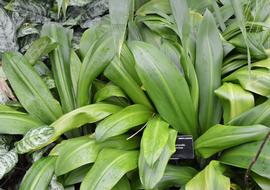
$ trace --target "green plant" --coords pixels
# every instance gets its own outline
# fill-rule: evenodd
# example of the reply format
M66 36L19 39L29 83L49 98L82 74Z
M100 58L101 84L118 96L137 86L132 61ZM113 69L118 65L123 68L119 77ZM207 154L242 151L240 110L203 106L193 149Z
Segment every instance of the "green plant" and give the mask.
M270 2L263 0L254 1L222 0L218 1L156 0L145 1L109 0L110 14L103 17L101 21L84 32L77 51L71 45L72 31L54 23L49 23L43 26L40 38L33 43L24 55L17 52L7 52L3 54L3 68L11 87L19 100L19 104L0 105L0 112L0 166L0 177L7 175L21 158L32 156L34 161L19 186L20 190L65 189L74 189L79 184L81 190L165 189L176 187L187 190L270 189L270 144L268 140L270 132L269 70L270 66L268 55L270 31L269 18ZM178 166L171 163L170 159L175 150L175 142L177 134L193 135L195 150L195 159L190 161L180 160ZM46 84L39 68L43 68L52 79L55 85ZM42 55L50 54L46 64L42 62ZM64 12L66 7L63 1L57 1Z

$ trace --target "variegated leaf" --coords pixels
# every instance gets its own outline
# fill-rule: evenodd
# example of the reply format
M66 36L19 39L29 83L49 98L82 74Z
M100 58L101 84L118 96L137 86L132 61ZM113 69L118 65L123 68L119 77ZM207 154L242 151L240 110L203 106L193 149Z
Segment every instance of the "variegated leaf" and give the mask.
M0 157L0 179L7 173L12 170L12 169L16 164L18 161L18 155L14 149L1 156Z
M64 188L62 184L57 181L57 179L56 175L53 175L53 176L49 185L49 186L48 190L64 190Z

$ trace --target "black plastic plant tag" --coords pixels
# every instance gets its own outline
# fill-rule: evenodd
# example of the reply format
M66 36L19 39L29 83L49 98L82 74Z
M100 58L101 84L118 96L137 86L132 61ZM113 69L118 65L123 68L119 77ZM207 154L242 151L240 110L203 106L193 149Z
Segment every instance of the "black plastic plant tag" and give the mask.
M189 159L194 159L194 152L193 139L191 135L178 135L176 141L176 152L171 156L171 160Z

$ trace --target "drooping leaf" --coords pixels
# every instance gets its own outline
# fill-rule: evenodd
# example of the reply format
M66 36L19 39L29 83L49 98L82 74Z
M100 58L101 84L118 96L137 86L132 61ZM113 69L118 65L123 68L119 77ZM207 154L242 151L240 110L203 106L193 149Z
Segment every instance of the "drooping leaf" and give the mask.
M30 129L43 125L40 121L36 119L25 113L14 110L7 106L1 105L0 106L0 133L3 134L23 134L27 133Z
M130 129L136 126L146 123L153 113L150 109L145 106L137 104L135 104L127 107L105 119L98 124L95 133L96 140L100 142L105 140L111 137L116 136L122 134L126 132Z
M6 52L3 57L3 63L4 63L3 67L9 81L12 87L20 102L27 111L32 115L39 119L45 123L49 124L55 120L62 115L62 111L59 103L53 97L46 85L34 70L32 66L28 62L20 53L10 52Z
M84 137L80 137L64 141L63 141L54 148L56 152L52 155L57 155L57 159L55 165L55 174L58 176L62 175L81 166L91 163L95 161L99 151L99 146L96 144L95 139L88 136L82 136Z
M263 96L269 96L270 94L269 82L270 78L270 74L268 70L262 68L258 68L253 70L248 70L248 68L243 68L234 72L230 75L223 79L223 81L227 82L234 81L238 82L244 89Z
M112 37L108 34L104 34L104 36L99 39L94 46L91 46L92 50L88 51L86 56L83 61L80 72L78 84L77 95L77 106L83 106L88 104L89 102L89 90L92 83L95 78L103 72L103 71L113 58L115 51L114 53L113 45L113 41Z
M164 16L164 14L168 14L172 12L171 11L170 5L168 0L150 0L152 1L147 2L140 7L136 12L136 16L137 15L145 16L147 14L158 14L162 16Z
M205 190L218 190L216 189L225 190L230 190L230 178L227 177L223 175L224 171L225 171L225 167L219 163L220 162L213 160L215 161L211 161L209 165L207 165L205 169L200 172L188 182L185 186L185 190L192 190L196 189Z
M199 101L199 120L201 132L205 131L213 125L219 122L221 115L221 106L217 97L215 96L214 91L216 89L220 86L221 82L221 68L223 56L223 51L222 44L215 21L211 13L207 10L204 15L203 20L199 28L198 37L196 43L196 62L195 67L198 79L199 85L200 96Z
M21 154L29 152L29 151L37 149L40 146L48 142L50 139L54 134L54 128L52 127L47 126L44 126L40 127L29 130L21 140L15 143L15 148L17 152Z
M197 172L194 168L186 166L180 166L170 165L168 164L166 168L165 172L162 178L156 187L159 189L164 189L173 186L179 187L184 185L194 177L197 173Z
M220 159L221 162L225 164L241 168L243 168L247 169L257 153L262 142L261 141L257 141L255 142L247 143L228 150L223 153ZM253 166L252 166L251 170L259 175L264 177L270 179L270 160L269 156L270 146L270 142L268 141L265 145L257 160Z
M22 182L20 186L20 190L38 190L36 189L43 190L47 190L50 182L53 175L54 169L55 157L45 157L47 158L43 158L34 163L31 167L27 172L24 177Z
M15 33L16 35L16 29L11 19L5 11L4 9L0 8L0 28L1 26L0 35L0 41L1 39L0 48L0 53L2 53L6 51L16 50L17 49L16 38Z
M127 151L112 149L105 149L100 152L100 153L97 159L97 160L93 166L87 174L82 183L80 189L83 190L98 190L96 189L108 190L112 189L123 176L128 172L137 168L138 155L138 151Z
M72 38L72 31L65 28L57 24L49 23L51 24L45 24L42 29L42 36L47 36L51 38L55 43L57 41L58 47L49 54L51 62L53 74L55 82L61 101L62 108L64 113L71 111L75 108L74 92L72 87L72 83L70 67L71 40Z
M131 7L132 0L109 0L109 10L111 25L112 33L114 40L115 48L115 52L120 58L120 55L123 43L125 39L125 34L129 16Z
M244 125L242 126L248 125L261 124L270 127L270 118L269 120L270 112L270 99L268 99L268 100L261 104L254 107L255 108L250 109L231 120L228 124L230 125L234 125L239 126Z
M197 136L195 113L194 107L190 105L192 105L192 101L187 83L184 77L178 72L177 68L174 63L159 50L155 47L146 43L142 42L132 42L130 46L135 58L136 62L136 69L142 82L144 87L155 105L160 115L179 132L185 134L192 134L195 139Z
M154 164L160 156L168 140L169 136L169 124L165 122L159 117L158 116L151 119L147 122L146 127L143 134L141 142L141 151L143 151L144 158L146 162L149 166L153 166Z
M170 129L167 143L163 149L158 159L154 164L153 166L149 166L146 161L145 158L144 154L142 150L140 151L139 162L139 172L140 180L143 185L144 189L152 189L159 183L163 176L167 165L169 160L171 156L175 151L175 144L177 133L177 131Z
M45 36L38 39L33 42L26 52L24 56L26 56L25 57L31 65L34 65L38 59L39 59L43 56L55 49L57 47L57 43L52 41L49 37Z
M219 97L223 107L223 115L224 123L227 123L234 118L238 116L242 113L254 107L254 99L253 94L249 92L242 89L239 85L231 83L224 83L221 87L215 90L215 94Z
M114 58L112 62L108 66L104 72L104 75L108 78L114 83L118 86L123 89L123 90L134 103L144 105L150 108L152 108L151 104L141 88L140 87L136 82L129 74L125 69L121 62L118 58Z
M269 128L262 125L240 126L227 126L218 124L214 126L209 129L201 136L195 141L195 149L198 155L202 156L203 158L207 158L211 156L216 153L232 147L246 143L260 140L264 139L265 136L270 130Z
M79 127L88 123L93 123L103 119L112 114L117 112L121 110L122 108L118 106L109 104L100 103L98 104L93 104L79 108L68 113L64 115L57 120L53 123L52 122L51 127L53 127L55 131L54 135L51 140L51 142L55 140L61 135L66 132Z
M13 149L14 150L9 151L6 153L2 155L0 155L0 178L1 180L3 176L13 169L13 167L17 164L18 160L18 156L17 152Z

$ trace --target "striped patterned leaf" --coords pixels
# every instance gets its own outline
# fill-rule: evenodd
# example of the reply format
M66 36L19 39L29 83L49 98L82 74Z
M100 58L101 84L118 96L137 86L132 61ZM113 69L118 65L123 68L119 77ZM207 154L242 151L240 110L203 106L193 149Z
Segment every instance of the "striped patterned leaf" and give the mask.
M57 179L56 175L53 175L53 176L49 185L49 189L47 190L64 190L64 188L62 184L57 181Z
M19 141L15 143L15 147L16 151L20 154L26 153L32 150L34 150L38 148L42 145L46 144L51 138L54 134L54 128L52 127L47 126L43 126L41 127L40 127L32 129L26 133L22 140Z
M10 171L11 171L18 161L18 155L17 153L14 149L10 151L5 154L1 155L0 156L0 178L1 180L3 176Z

